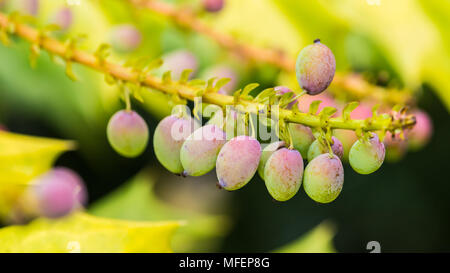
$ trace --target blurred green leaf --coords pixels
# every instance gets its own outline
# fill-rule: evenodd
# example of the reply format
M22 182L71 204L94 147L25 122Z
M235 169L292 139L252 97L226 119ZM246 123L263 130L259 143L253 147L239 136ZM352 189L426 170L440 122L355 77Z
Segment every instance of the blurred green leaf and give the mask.
M111 194L93 205L90 209L91 214L99 216L118 219L155 221L162 220L186 220L186 225L182 226L175 235L173 245L175 252L196 252L210 250L213 246L214 241L226 235L229 228L228 217L217 215L206 215L171 206L159 200L155 195L153 189L154 178L148 173L141 173L133 179Z
M331 223L325 221L313 229L302 236L298 239L280 248L272 251L278 253L332 253L337 252L333 244L333 238L335 235L335 230Z

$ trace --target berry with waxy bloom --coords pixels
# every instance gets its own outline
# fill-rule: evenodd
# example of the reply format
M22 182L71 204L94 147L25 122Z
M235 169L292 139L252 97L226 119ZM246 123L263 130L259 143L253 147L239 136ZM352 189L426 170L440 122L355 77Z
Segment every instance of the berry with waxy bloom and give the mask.
M355 171L361 174L369 174L374 172L380 168L384 160L385 156L385 147L376 134L371 133L371 137L367 140L363 138L359 139L355 142L350 150L349 155L349 160L350 164Z
M285 145L284 141L276 141L278 142L274 142L266 146L262 151L258 168L258 173L263 180L264 178L264 169L267 161L273 153L280 149L281 148L285 147Z
M272 154L266 162L264 170L265 184L271 196L278 201L286 201L292 198L298 191L302 183L303 169L303 160L299 151L282 148Z
M154 151L156 156L160 163L167 169L173 173L180 174L184 171L180 159L180 151L182 145L187 138L196 128L196 122L190 117L180 117L176 115L171 115L161 120L155 130L153 139Z
M230 191L240 189L248 183L254 175L258 167L261 154L261 147L258 141L252 137L248 136L237 136L226 143L221 149L217 158L216 167L216 171L220 187Z
M335 200L338 196L343 188L344 174L343 166L339 158L335 155L330 156L330 153L320 155L309 162L305 169L303 184L304 189L307 195L316 202L323 203L329 203Z
M61 167L57 167L49 171L37 179L37 184L34 189L38 202L39 210L44 216L54 218L63 216L69 213L79 206L86 204L87 198L86 188L82 179L73 171L69 169Z
M217 126L213 124L209 124L197 129L186 139L181 148L180 155L180 160L184 170L183 175L188 176L200 176L207 173L213 169L214 169L217 157L222 147L226 141L226 134Z
M316 95L324 91L331 83L334 77L336 66L335 58L331 50L317 39L313 44L306 47L299 53L296 64L296 72L297 80L301 88L311 95Z
M147 145L149 136L148 127L144 119L140 115L133 111L129 110L121 110L113 115L110 120L107 127L107 136L109 142L116 152L126 157L137 157L144 151Z
M329 150L328 145L319 141L317 138L311 145L308 151L308 161L311 161L316 157L322 154L329 153ZM333 136L332 138L332 142L330 144L333 154L337 155L341 160L343 157L343 146L339 139Z

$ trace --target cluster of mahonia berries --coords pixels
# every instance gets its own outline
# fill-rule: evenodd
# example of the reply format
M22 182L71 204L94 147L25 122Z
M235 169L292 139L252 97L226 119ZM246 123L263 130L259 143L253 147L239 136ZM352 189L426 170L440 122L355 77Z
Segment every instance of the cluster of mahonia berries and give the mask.
M276 141L263 148L256 138L248 135L249 131L236 129L236 123L239 119L239 114L235 111L229 111L223 122L216 122L213 117L202 127L188 113L181 111L163 119L155 130L153 139L154 151L161 164L173 173L185 176L201 176L216 168L219 187L231 191L239 189L246 185L257 172L264 180L269 193L277 201L287 201L296 194L302 184L307 195L317 202L328 203L336 199L342 190L344 179L344 171L341 161L344 154L343 144L335 135L329 139L323 136L315 138L311 128L300 124L289 123L289 145L284 141ZM328 47L316 40L314 44L307 46L299 54L296 66L297 79L301 88L310 95L316 95L324 91L333 80L336 65L334 55ZM128 157L135 157L143 152L148 142L148 129L144 120L136 113L130 110L122 110L115 114L108 124L107 135L112 147L119 153ZM385 159L385 147L376 134L369 132L361 136L351 147L349 154L349 162L353 169L360 174L369 174L379 169ZM291 91L284 87L276 87L275 90L279 96ZM304 159L309 162L304 169Z

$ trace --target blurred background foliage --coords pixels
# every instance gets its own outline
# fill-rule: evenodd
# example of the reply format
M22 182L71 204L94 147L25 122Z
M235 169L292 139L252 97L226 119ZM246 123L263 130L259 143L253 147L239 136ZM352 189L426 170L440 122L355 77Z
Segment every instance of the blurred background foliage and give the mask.
M423 150L410 153L400 162L384 164L381 170L369 176L361 176L352 171L345 171L345 188L337 201L327 205L315 203L301 192L287 203L273 203L258 175L242 190L231 193L215 189L215 173L199 178L181 178L170 174L157 162L150 144L145 154L136 159L123 159L108 146L105 132L107 121L114 112L123 107L117 88L107 85L102 75L80 66L74 66L79 81L74 82L65 76L63 67L54 64L46 54L42 54L35 69L30 68L28 44L16 39L11 47L0 46L0 122L13 132L78 141L78 150L62 155L56 163L76 170L87 183L90 204L87 210L94 215L127 220L185 220L186 224L177 232L173 243L175 251L281 251L292 252L313 251L326 252L330 251L353 252L365 251L367 242L375 240L381 243L382 251L449 251L450 235L449 202L450 184L444 168L448 168L450 87L450 1L434 0L380 0L379 5L368 4L378 1L348 0L337 1L327 0L227 0L224 10L216 14L202 14L203 20L218 30L229 33L245 43L282 49L293 58L305 46L318 37L334 51L339 71L358 71L374 82L381 73L389 76L385 85L406 87L418 97L418 105L431 115L435 128L432 140ZM111 29L120 24L134 24L142 34L142 42L137 49L129 53L115 51L110 58L119 62L143 56L156 58L177 49L188 49L198 60L200 77L209 66L226 63L240 73L239 87L250 82L258 82L264 87L271 87L285 82L285 73L267 65L246 63L223 50L215 42L200 34L178 28L164 17L145 10L136 10L124 0L81 0L80 6L70 6L74 13L73 23L67 33L60 33L61 38L83 33L88 37L81 47L93 51L102 43L110 42ZM147 121L152 132L161 118L171 112L166 95L150 90L144 93L144 104L133 100L133 106ZM40 25L48 24L55 12L67 5L63 0L42 0L37 19ZM166 1L183 7L196 7L200 1Z

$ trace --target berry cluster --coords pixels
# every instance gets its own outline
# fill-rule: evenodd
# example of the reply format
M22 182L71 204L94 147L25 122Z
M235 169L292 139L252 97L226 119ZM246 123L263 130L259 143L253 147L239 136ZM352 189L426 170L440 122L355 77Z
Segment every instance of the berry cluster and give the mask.
M201 176L216 168L218 187L231 191L242 188L250 181L257 171L264 180L268 191L275 200L286 201L293 197L299 190L302 184L308 196L317 202L328 203L336 199L342 190L344 178L343 166L341 161L344 157L344 146L338 137L324 133L323 128L311 128L305 125L294 123L287 123L287 134L277 133L281 139L262 147L255 134L254 128L246 128L246 114L233 109L223 118L222 114L213 116L204 126L184 111L164 118L158 125L154 133L153 142L155 154L162 165L173 173L185 176ZM310 95L318 95L328 87L334 77L336 62L330 49L316 40L314 44L308 46L300 52L297 62L297 79L301 88ZM140 154L145 147L148 137L145 122L134 112L120 111L112 118L108 127L108 138L114 148L123 155L132 157ZM374 132L362 132L349 149L349 163L355 171L361 174L369 174L379 169L385 159L385 146ZM302 112L309 112L310 106L303 110L304 104L314 103L299 97L285 104L286 108L298 107ZM280 86L273 88L279 98L288 95L293 96L293 92L285 87ZM304 162L309 161L304 169ZM359 115L357 110L354 115Z

